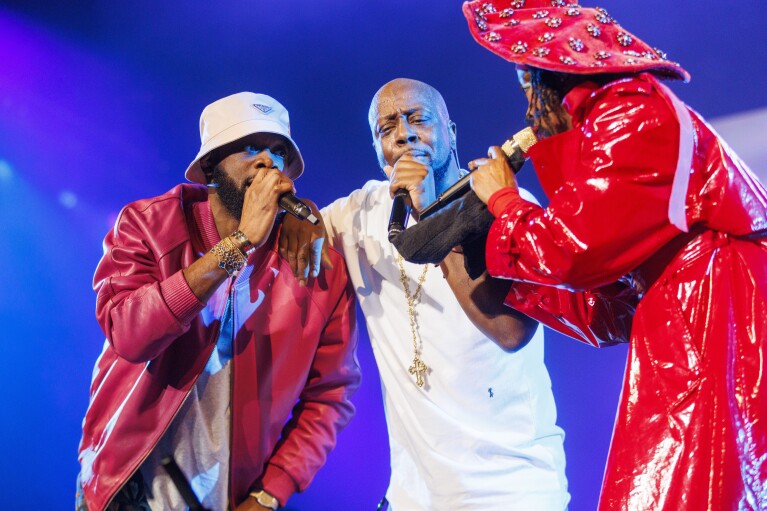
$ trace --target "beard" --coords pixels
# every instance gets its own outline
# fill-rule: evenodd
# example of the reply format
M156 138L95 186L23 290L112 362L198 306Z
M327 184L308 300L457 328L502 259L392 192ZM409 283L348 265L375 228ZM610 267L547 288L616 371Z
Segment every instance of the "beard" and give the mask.
M224 208L237 220L241 219L246 190L251 182L247 181L240 187L222 170L219 164L214 167L211 182L216 185L217 194Z
M453 183L449 183L446 187L444 182L454 156L453 150L450 150L447 157L443 163L434 165L432 169L436 191L436 193L440 193L440 190L447 187Z

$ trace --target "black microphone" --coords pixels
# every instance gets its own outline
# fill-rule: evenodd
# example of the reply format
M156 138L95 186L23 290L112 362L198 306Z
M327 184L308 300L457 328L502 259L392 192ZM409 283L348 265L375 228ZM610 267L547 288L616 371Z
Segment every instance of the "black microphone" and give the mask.
M515 174L520 170L526 159L525 153L538 141L534 131L528 127L516 133L502 144L501 148L506 157L509 164ZM454 200L462 196L470 190L470 173L460 179L446 190L439 195L436 200L424 208L419 214L419 218L423 219L435 212Z
M184 475L180 468L175 461L172 455L166 455L161 460L161 464L168 474L188 507L190 511L208 511L207 508L204 508L195 494L189 482Z
M287 192L279 196L278 205L296 217L301 220L308 220L314 225L319 224L319 219L314 215L309 207L292 193L291 192Z
M408 198L409 194L408 190L403 188L396 191L395 190L388 228L388 239L390 242L406 229L409 216L411 212L411 208L407 203L406 199Z
M314 225L319 224L319 219L314 215L309 207L291 192L286 192L278 197L278 205L296 217L300 220L308 220ZM219 188L219 183L208 183L207 188Z

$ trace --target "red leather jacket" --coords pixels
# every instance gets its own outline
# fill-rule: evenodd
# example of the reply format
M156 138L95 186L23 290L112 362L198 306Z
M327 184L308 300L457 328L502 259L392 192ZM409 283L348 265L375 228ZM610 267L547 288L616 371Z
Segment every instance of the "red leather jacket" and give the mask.
M600 511L767 509L767 380L764 376L767 354L767 191L704 121L650 75L640 75L598 88L591 83L574 88L563 101L573 120L573 129L538 142L529 153L550 204L544 209L523 200L516 193L499 192L490 199L491 209L497 216L488 238L487 261L489 273L517 280L506 300L510 306L535 311L539 320L595 344L592 325L605 318L604 330L615 325L608 309L590 310L596 302L567 305L578 314L568 318L569 310L557 311L557 287L578 290L628 283L615 297L633 293L635 303L628 364L600 500ZM543 291L525 295L536 286Z
M97 292L97 317L107 339L93 374L90 404L85 417L79 455L84 496L91 511L101 511L143 461L164 433L207 362L218 337L220 313L215 299L204 305L192 294L181 272L219 241L204 186L181 184L162 196L136 202L123 209L113 230L104 241L105 254L96 270L93 287ZM287 263L278 256L273 238L253 255L230 290L235 308L235 333L232 377L230 501L234 506L246 498L250 487L261 484L284 504L292 493L305 489L334 446L337 432L349 421L355 410L348 399L360 383L360 374L355 354L356 330L354 292L348 284L343 257L332 251L334 270L323 272L305 287L300 287Z

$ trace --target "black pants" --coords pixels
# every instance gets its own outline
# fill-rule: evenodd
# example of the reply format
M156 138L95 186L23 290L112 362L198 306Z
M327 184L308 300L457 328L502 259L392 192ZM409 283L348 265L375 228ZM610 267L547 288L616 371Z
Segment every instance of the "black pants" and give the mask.
M137 470L124 486L118 491L105 511L151 511L146 496L146 488L140 470ZM83 497L83 493L79 474L77 480L76 507L76 511L88 511L87 505Z

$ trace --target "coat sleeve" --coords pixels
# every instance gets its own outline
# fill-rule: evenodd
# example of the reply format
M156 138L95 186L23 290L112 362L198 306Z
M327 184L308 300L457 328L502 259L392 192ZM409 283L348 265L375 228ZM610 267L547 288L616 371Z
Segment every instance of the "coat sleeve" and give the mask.
M256 486L262 486L284 506L291 495L297 491L304 491L309 485L317 471L324 465L328 454L335 446L338 434L351 419L355 411L350 399L360 384L361 374L356 355L357 338L356 317L356 304L354 292L347 280L343 261L334 261L335 271L343 274L343 291L323 331L308 378L307 383L292 413L292 417L283 430L281 439L268 462L263 476Z
M640 265L660 248L680 233L668 220L668 208L679 143L679 125L674 112L661 94L644 82L635 87L624 85L608 88L589 100L582 121L569 131L533 146L531 156L542 181L551 175L559 185L551 187L548 208L542 208L518 197L507 202L507 206L491 227L487 248L488 270L492 275L577 290L592 289L612 283Z
M633 318L638 298L632 287L623 281L587 291L572 291L560 288L524 282L514 282L505 301L506 305L520 311L547 326L563 334L596 347L602 347L629 342Z
M158 356L176 339L188 330L191 322L204 306L191 291L180 269L168 275L164 275L160 267L159 259L168 254L158 254L150 245L145 218L130 206L122 211L113 230L104 239L104 254L94 274L94 289L97 293L96 316L108 342L118 355L133 363L146 362Z

